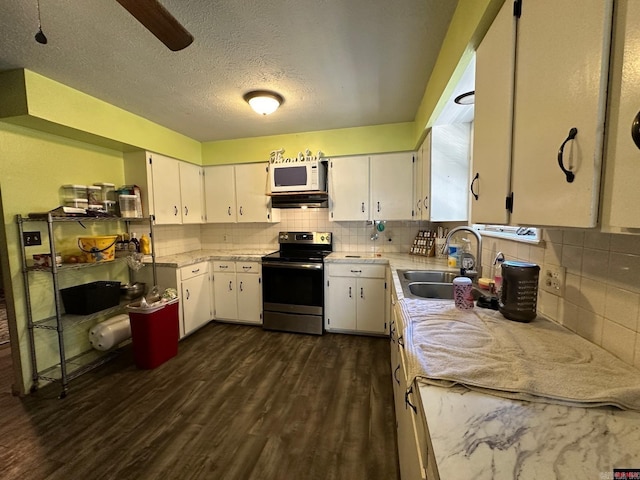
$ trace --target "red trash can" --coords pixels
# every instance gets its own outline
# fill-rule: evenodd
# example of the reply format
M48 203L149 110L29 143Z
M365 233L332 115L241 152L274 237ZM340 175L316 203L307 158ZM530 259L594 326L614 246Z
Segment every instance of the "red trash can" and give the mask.
M141 369L153 369L177 355L179 336L179 301L177 298L164 304L150 308L141 308L137 306L129 305L128 309L130 320L135 365Z

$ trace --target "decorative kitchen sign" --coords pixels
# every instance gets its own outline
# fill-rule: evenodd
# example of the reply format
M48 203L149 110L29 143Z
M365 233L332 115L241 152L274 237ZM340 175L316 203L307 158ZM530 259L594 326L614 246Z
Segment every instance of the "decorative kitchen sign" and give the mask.
M322 156L323 155L321 151L318 151L316 156L313 156L310 150L306 149L304 153L300 151L297 156L292 158L284 158L283 155L286 149L282 148L281 149L272 151L270 154L270 163L281 163L304 162L309 162L321 160Z

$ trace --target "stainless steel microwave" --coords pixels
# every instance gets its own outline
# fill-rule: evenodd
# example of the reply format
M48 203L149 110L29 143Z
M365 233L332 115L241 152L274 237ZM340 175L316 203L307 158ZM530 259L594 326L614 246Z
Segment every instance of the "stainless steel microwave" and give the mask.
M307 161L285 163L279 163L271 164L271 192L276 193L281 192L326 191L327 163L319 160Z

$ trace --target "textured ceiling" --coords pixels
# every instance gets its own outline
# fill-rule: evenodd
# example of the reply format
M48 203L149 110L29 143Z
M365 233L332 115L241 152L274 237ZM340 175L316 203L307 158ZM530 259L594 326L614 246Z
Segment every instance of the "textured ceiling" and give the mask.
M162 4L194 35L194 43L180 52L171 52L114 0L41 0L42 29L50 42L46 45L36 44L37 18L36 0L0 0L0 70L26 68L201 141L208 141L400 122L413 121L457 1L451 0L162 0ZM254 88L277 91L286 99L282 107L269 117L261 117L252 112L241 96Z

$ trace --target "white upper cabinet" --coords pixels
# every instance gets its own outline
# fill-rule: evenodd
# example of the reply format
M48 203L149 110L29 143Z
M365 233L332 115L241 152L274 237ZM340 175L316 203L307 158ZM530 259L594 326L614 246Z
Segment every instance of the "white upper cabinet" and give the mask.
M159 154L150 152L138 151L124 154L125 183L138 185L141 189L143 213L146 216L155 215L155 223L163 224L202 223L204 217L203 206L203 194L202 167Z
M205 167L205 191L206 223L232 223L236 221L235 177L235 170L233 165L222 165L220 166L211 166Z
M412 220L414 216L413 203L413 164L415 156L413 152L406 153L399 153L375 155L370 157L370 173L371 195L370 212L371 220Z
M415 154L411 152L347 157L331 159L329 166L329 219L336 221L379 220L413 220L413 165Z
M473 222L547 226L594 227L597 219L604 133L604 122L612 16L612 0L582 2L577 9L575 2L567 0L521 0L521 15L516 20L516 35L508 12L513 6L509 1L505 4L478 50L476 84L476 105L473 178L478 172L478 178L473 186L479 200L472 200ZM515 74L513 82L513 118L510 124L510 75L513 70ZM510 217L505 209L512 209Z
M268 163L255 163L253 164L241 164L235 166L236 172L236 192L237 218L238 222L272 222L270 204L270 197L265 194L269 191L269 180Z
M513 106L513 89L515 69L515 49L516 19L513 13L513 2L505 2L476 52L475 99L472 182L471 191L471 223L504 224L509 223L509 212L505 207L505 201L511 190L511 158Z
M151 170L154 194L153 199L154 211L156 223L161 224L182 224L182 219L181 186L179 181L180 175L179 161L159 154L151 154Z
M268 188L268 163L258 163L215 166L205 167L205 191L206 219L207 223L265 222L279 222L279 212L270 208L270 198L267 194Z
M416 153L416 159L414 165L414 206L415 220L430 220L430 207L431 153L431 130L429 130L423 142Z
M578 8L573 0L524 0L517 28L517 38L513 136L512 178L513 204L511 224L580 227L594 227L597 222L599 191L604 135L604 127L612 17L612 0L604 0L580 2ZM576 138L570 139L573 129L577 130Z
M184 162L179 162L181 210L182 224L193 223L203 223L204 219L203 182L203 170L200 166Z
M329 211L330 220L342 221L369 220L369 156L355 156L332 159L329 163Z
M640 30L637 23L640 16L640 3L636 0L622 0L616 3L616 20L615 32L622 32L614 38L613 55L610 78L610 109L608 113L608 126L605 183L602 211L603 215L602 222L604 231L624 232L626 228L640 229L640 216L636 213L640 200L640 189L638 185L640 158L640 146L637 146L632 137L632 125L640 126L637 119L640 109Z

